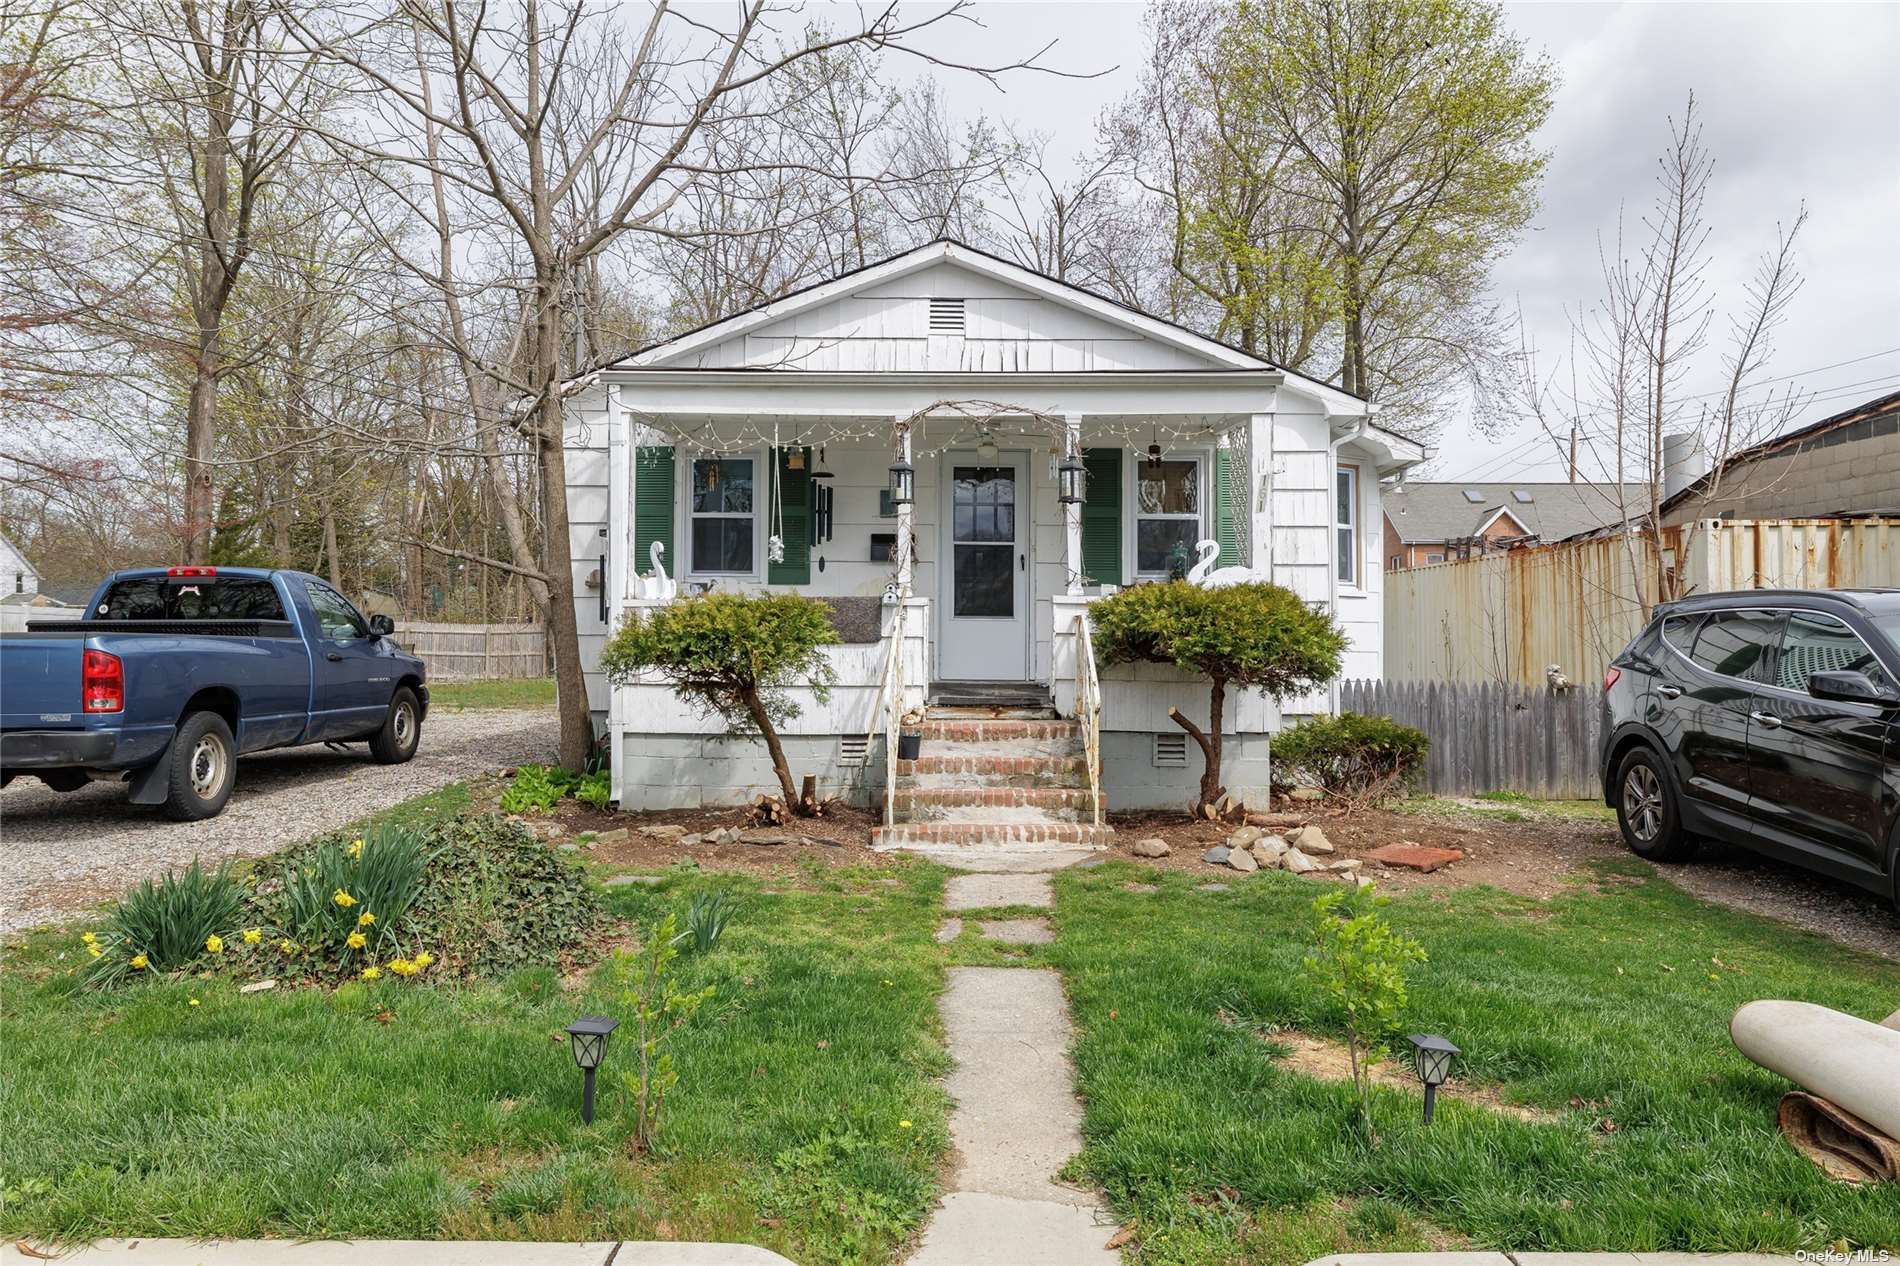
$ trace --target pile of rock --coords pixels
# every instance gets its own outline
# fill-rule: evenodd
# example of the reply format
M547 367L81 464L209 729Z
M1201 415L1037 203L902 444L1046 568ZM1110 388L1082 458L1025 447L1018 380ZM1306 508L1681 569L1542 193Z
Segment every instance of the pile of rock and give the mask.
M1203 861L1245 873L1263 869L1281 869L1295 874L1354 877L1363 864L1356 859L1320 860L1331 857L1338 851L1318 825L1298 827L1283 836L1268 833L1260 827L1246 825L1237 829L1224 844L1208 849L1203 855Z

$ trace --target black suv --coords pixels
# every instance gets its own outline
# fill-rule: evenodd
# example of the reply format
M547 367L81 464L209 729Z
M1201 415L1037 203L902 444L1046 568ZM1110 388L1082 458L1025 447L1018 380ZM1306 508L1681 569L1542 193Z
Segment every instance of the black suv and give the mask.
M1900 903L1900 589L1811 591L1758 590L1697 596L1658 607L1654 620L1606 669L1600 759L1606 803L1615 809L1627 846L1646 859L1682 861L1693 852L1697 833L1718 837L1848 881Z

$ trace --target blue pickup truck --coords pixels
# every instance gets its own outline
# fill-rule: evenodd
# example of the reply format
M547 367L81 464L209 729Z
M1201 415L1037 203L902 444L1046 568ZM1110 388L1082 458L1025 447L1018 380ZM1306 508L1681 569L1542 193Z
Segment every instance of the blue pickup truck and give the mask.
M98 780L128 781L133 804L157 805L178 821L218 815L231 793L239 754L300 744L365 742L377 763L406 763L417 749L428 703L424 664L393 642L394 623L382 615L368 619L323 579L299 572L185 565L116 572L102 583L81 621L33 621L25 633L0 636L0 786L25 773L64 793Z

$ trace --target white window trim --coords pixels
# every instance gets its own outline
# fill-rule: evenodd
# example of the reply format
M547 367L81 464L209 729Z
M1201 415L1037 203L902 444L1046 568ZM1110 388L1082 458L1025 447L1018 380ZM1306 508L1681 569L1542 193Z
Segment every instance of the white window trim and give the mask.
M1358 463L1341 462L1336 464L1334 485L1329 498L1333 519L1330 540L1332 557L1330 562L1340 590L1358 594L1366 592L1364 583L1366 567L1363 551L1362 525L1364 521L1363 480ZM1337 520L1337 481L1340 474L1350 475L1352 485L1349 501L1353 517L1352 523L1342 523ZM1338 577L1338 534L1343 529L1352 531L1352 547L1349 556L1353 565L1351 578Z
M1159 518L1176 516L1144 516L1139 514L1137 493L1140 471L1147 459L1146 448L1127 448L1123 497L1127 511L1123 516L1124 575L1135 581L1166 579L1167 571L1145 572L1139 570L1137 548L1138 520L1144 517ZM1196 460L1198 464L1200 534L1196 539L1214 539L1213 467L1215 450L1196 448L1163 449L1162 460ZM1196 564L1198 556L1190 550L1189 569Z
M763 517L770 500L771 478L766 451L762 450L717 454L687 454L679 472L677 502L677 521L683 529L677 534L684 564L680 579L759 582L764 576L765 526ZM744 517L739 515L696 515L692 508L694 462L711 460L718 459L750 459L754 464L754 489L752 566L749 572L705 571L700 569L693 548L693 520L697 517ZM767 475L761 482L759 474Z

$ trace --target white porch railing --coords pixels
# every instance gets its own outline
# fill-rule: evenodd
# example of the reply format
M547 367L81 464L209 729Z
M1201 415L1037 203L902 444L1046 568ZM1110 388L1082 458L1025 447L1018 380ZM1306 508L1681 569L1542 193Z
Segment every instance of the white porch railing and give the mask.
M1090 798L1094 825L1101 826L1104 819L1101 788L1101 687L1095 663L1088 613L1084 611L1075 616L1074 627L1076 642L1076 715L1082 729L1089 782Z
M886 826L892 825L898 758L898 745L906 696L905 684L903 680L906 602L901 598L894 605L885 658L879 689L878 705L882 707L886 750L883 821Z

